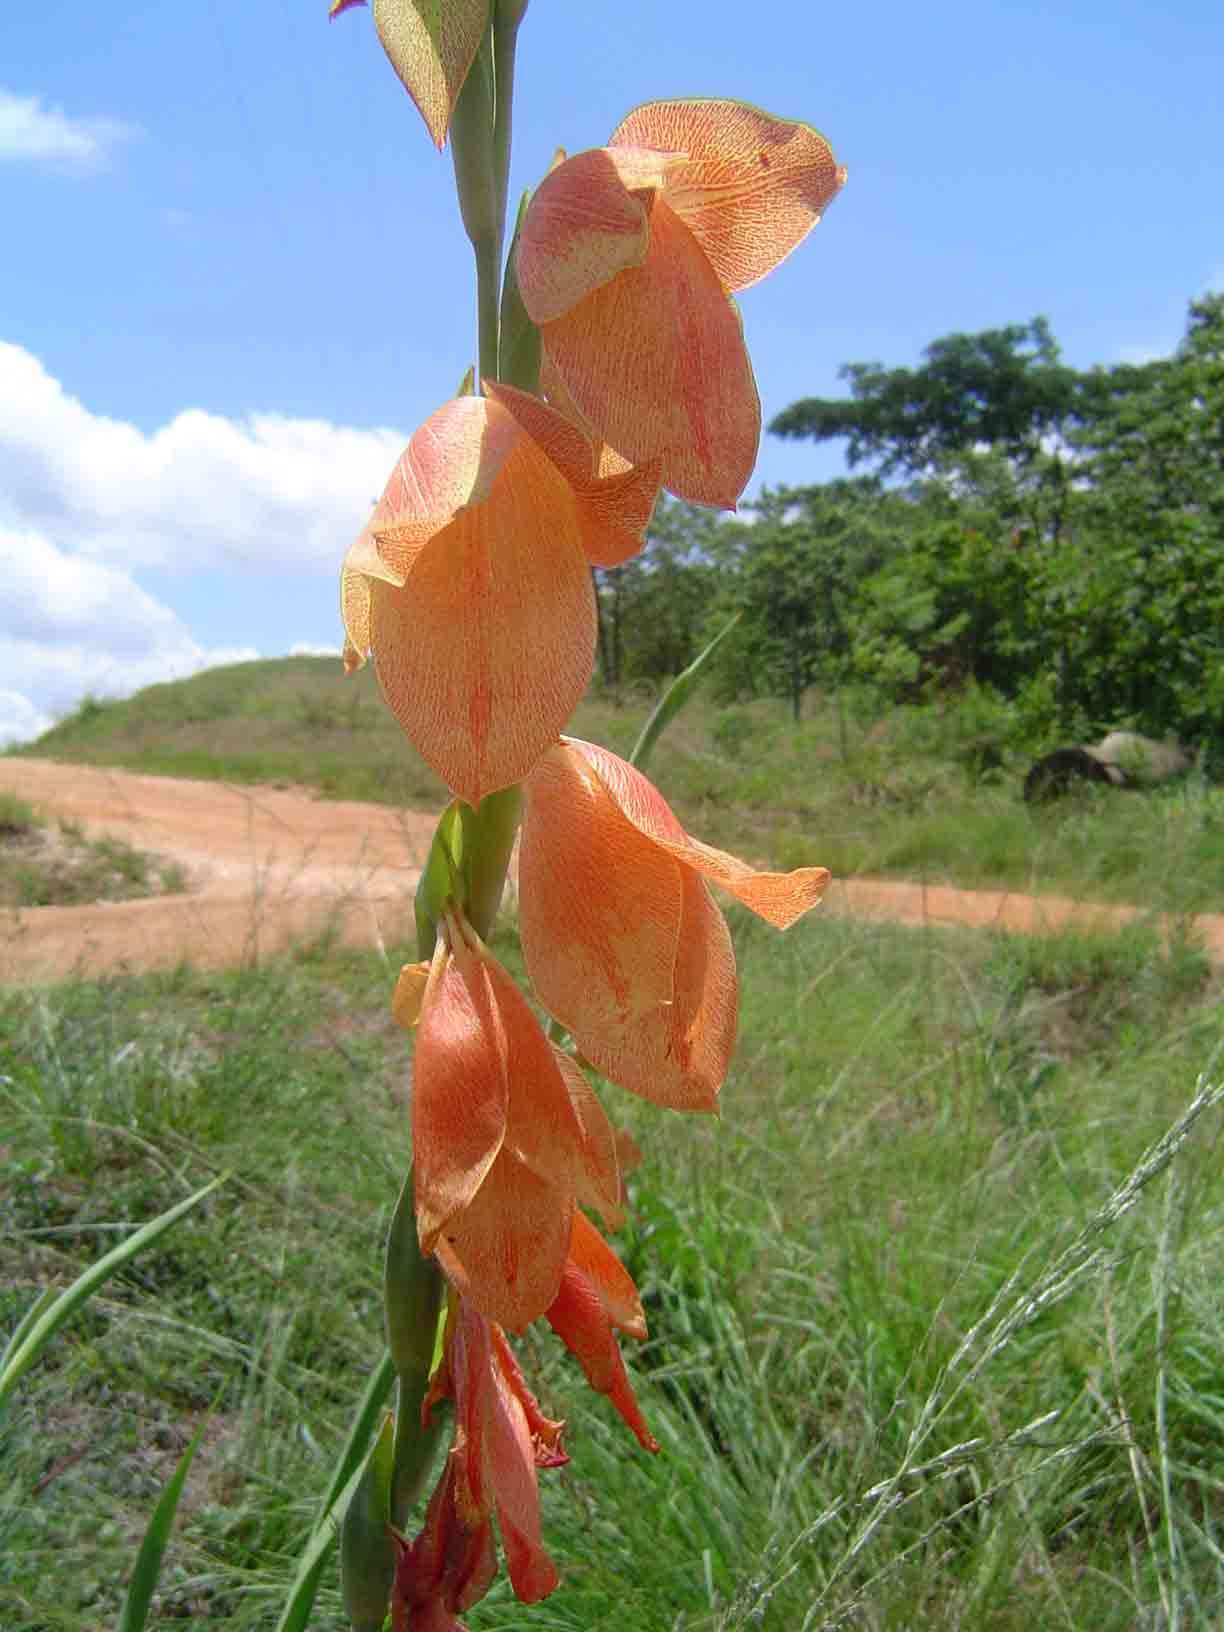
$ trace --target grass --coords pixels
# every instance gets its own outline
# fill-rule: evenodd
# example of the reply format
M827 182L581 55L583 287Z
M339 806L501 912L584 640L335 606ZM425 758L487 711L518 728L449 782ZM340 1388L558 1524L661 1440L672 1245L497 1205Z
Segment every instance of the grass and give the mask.
M1005 708L974 695L956 704L897 709L879 717L862 698L808 699L806 719L796 728L779 701L719 706L702 693L670 728L651 771L686 826L702 838L753 858L789 866L818 859L841 877L876 876L1064 893L1184 914L1219 908L1224 899L1224 793L1196 775L1162 792L1142 794L1092 788L1043 809L1025 806L1019 788L1033 751L1016 740ZM123 702L86 704L22 753L185 776L309 785L331 797L382 801L428 809L442 806L446 791L409 745L383 705L369 669L347 679L334 658L298 658L236 665L148 689ZM577 711L572 731L628 754L652 704L648 694L618 701L592 694Z
M664 1453L646 1459L544 1332L521 1345L548 1412L569 1418L570 1468L543 1475L547 1537L564 1575L559 1593L528 1611L500 1587L467 1618L472 1629L634 1627L650 1632L813 1632L822 1628L1197 1628L1224 1617L1224 1510L1218 1448L1224 1424L1224 1326L1217 1290L1224 1203L1218 1104L1144 1162L1224 1059L1220 981L1187 941L1166 948L1142 931L1028 941L810 919L781 938L739 912L732 919L744 986L743 1041L719 1121L671 1116L606 1088L605 1102L646 1151L620 1247L646 1298L652 1336L632 1354L641 1399ZM144 1520L188 1439L208 1411L155 1622L270 1629L358 1395L381 1350L378 1247L406 1158L407 1042L387 1019L387 994L402 952L357 956L321 944L259 969L150 976L0 998L0 1326L10 1325L37 1286L73 1271L224 1166L237 1176L99 1299L26 1383L0 1443L0 1622L15 1632L111 1627ZM325 1632L342 1626L331 1566L313 1625ZM517 969L517 942L507 929L497 950Z
M111 837L88 839L78 825L62 821L54 825L42 812L11 793L0 789L0 909L126 900L155 894L183 892L188 886L185 873L179 865L139 850Z

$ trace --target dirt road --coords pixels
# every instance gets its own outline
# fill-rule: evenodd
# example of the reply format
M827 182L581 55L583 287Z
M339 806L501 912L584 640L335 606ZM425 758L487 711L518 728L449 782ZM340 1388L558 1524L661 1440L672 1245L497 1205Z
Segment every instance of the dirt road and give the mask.
M88 906L32 908L5 914L0 923L0 984L39 984L68 976L173 966L184 959L199 967L222 967L263 956L331 928L346 945L367 946L404 939L411 923L411 893L429 845L436 816L378 805L321 800L305 791L175 779L28 759L0 759L0 786L91 833L112 835L180 862L194 882L192 894ZM1037 933L1073 923L1110 929L1137 915L1134 909L1073 902L1062 898L855 879L834 882L824 910L915 924L964 925ZM1199 917L1198 932L1213 961L1224 963L1224 915Z

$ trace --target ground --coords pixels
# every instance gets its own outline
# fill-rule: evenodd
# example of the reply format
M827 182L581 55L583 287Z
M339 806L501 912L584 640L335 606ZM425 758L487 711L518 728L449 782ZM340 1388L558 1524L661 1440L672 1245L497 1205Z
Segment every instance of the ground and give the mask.
M297 939L330 932L347 944L374 946L403 939L411 914L411 893L433 832L437 814L355 802L324 800L302 789L238 786L20 758L0 758L0 787L93 834L106 834L181 865L191 884L190 893L126 901L5 911L0 936L0 980L9 984L46 982L73 973L90 976L119 969L142 970L188 961L199 967L223 967L277 950ZM964 924L1032 932L1073 922L1109 928L1135 915L1134 909L1075 903L1059 897L854 879L834 881L826 909L917 924ZM1224 915L1202 915L1195 920L1195 931L1212 960L1224 963Z

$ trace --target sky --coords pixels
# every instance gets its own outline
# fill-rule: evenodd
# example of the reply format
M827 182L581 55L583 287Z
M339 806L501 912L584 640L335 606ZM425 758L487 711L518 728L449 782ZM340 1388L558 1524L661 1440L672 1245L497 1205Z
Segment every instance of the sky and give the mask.
M381 50L367 9L327 21L325 0L167 6L164 0L42 0L36 7L6 0L0 21L0 743L34 737L88 694L118 695L216 663L338 648L337 568L410 433L455 390L476 349L469 251L457 217L449 155L438 155ZM519 40L513 187L536 183L557 148L598 147L633 105L664 96L729 95L819 127L849 170L849 183L806 242L740 302L766 420L800 396L837 394L842 363L913 364L933 338L1047 315L1071 365L1147 360L1177 345L1189 299L1224 284L1224 10L1217 0L953 0L832 7L806 0L532 0ZM765 437L751 486L824 480L842 470L839 449Z

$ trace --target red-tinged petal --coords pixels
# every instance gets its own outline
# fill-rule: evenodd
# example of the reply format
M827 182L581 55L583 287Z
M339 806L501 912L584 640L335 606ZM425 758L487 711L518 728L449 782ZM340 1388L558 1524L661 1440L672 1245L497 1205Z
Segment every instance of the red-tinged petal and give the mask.
M737 310L689 229L660 198L651 209L649 250L643 263L622 272L556 318L540 325L544 349L587 424L635 466L662 457L662 484L680 497L717 507L732 508L752 473L760 437L760 404Z
M449 1219L436 1241L450 1250L444 1265L450 1275L451 1254L461 1268L454 1284L488 1318L518 1332L546 1310L559 1286L571 1232L574 1207L572 1196L541 1179L516 1158L505 1152L497 1157L472 1201Z
M566 1466L570 1460L561 1447L561 1438L565 1425L563 1421L550 1419L544 1415L534 1394L528 1386L511 1347L500 1327L493 1325L490 1332L492 1354L510 1389L523 1409L531 1438L536 1468Z
M613 1325L631 1337L646 1337L646 1319L633 1277L586 1215L577 1211L574 1215L574 1230L570 1238L569 1261L582 1271L598 1292Z
M682 150L686 158L670 167L663 195L668 205L684 220L709 260L725 291L732 292L753 285L786 258L817 222L847 178L824 137L809 125L777 118L753 106L735 101L694 99L650 103L633 111L620 125L608 145Z
M486 1430L486 1450L509 1577L516 1596L524 1603L535 1603L552 1592L559 1582L556 1567L543 1547L535 1455L524 1408L499 1368L494 1366L492 1396Z
M504 1148L542 1180L560 1190L573 1191L584 1171L585 1131L554 1050L517 984L495 959L486 957L484 970L503 1031L510 1092ZM456 945L456 960L462 967L466 953Z
M671 1000L682 897L679 868L627 820L580 754L560 743L542 758L526 783L519 866L520 935L529 974L542 1004L582 1042L588 1032L616 1027Z
M505 1134L509 1102L505 1043L483 966L477 963L465 975L445 957L439 942L440 962L425 1001L417 1036L413 1076L413 1139L417 1223L423 1251L430 1252L440 1230L477 1195L501 1150Z
M381 583L374 585L371 645L384 696L410 739L443 780L468 803L522 779L559 732L586 689L593 666L595 608L578 510L572 490L542 452L521 437L485 502L468 506L421 551L402 591Z
M567 1086L574 1109L582 1125L584 1159L574 1192L578 1201L599 1211L608 1227L615 1230L622 1227L624 1220L624 1192L620 1171L618 1139L587 1077L576 1061L560 1050L555 1050L556 1060ZM581 1216L576 1210L575 1221Z
M433 521L439 528L464 506L481 503L490 493L505 464L523 436L513 417L485 398L464 395L447 401L417 429L393 470L371 520L371 527L395 520Z
M422 1532L410 1546L397 1536L398 1558L392 1606L392 1622L395 1632L464 1632L452 1614L468 1609L485 1596L496 1574L496 1556L491 1527L487 1520L470 1529L462 1521L456 1507L456 1461L449 1457L428 1506Z
M595 473L595 458L592 443L583 430L560 410L537 396L508 385L486 380L482 383L487 397L505 410L519 427L545 452L571 485L590 481Z
M567 745L582 756L593 768L623 813L652 841L682 864L722 887L757 914L781 930L789 926L819 902L831 878L824 867L799 868L789 873L759 872L733 856L687 836L659 793L641 773L605 748L565 738Z
M443 148L453 110L489 20L489 0L448 0L439 6L438 0L373 0L374 19L385 50L397 74L414 101L438 149Z
M651 191L662 186L666 178L667 156L630 150L617 153L595 148L555 165L533 194L518 241L517 275L524 305L532 321L540 325L563 315L626 269L640 266L647 256L650 233L648 200Z
M598 1392L606 1394L645 1450L657 1452L660 1446L650 1433L629 1383L612 1325L595 1284L572 1262L567 1267L557 1299L547 1312L548 1321L578 1360L591 1386Z
M735 1046L738 994L733 951L726 923L701 879L681 868L684 903L678 940L673 1001L619 1027L571 1029L581 1052L602 1075L642 1097L671 1109L712 1113Z

